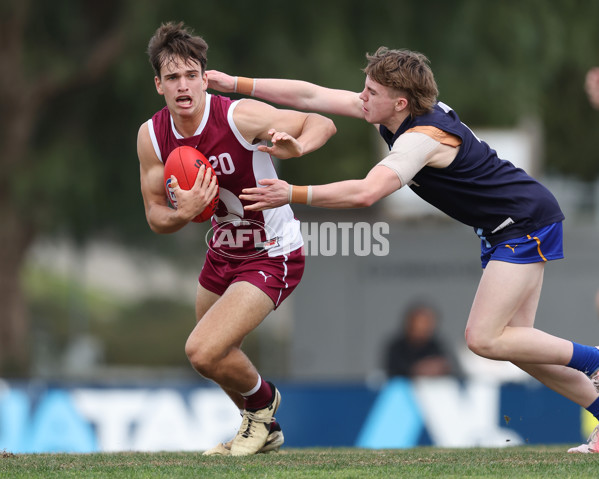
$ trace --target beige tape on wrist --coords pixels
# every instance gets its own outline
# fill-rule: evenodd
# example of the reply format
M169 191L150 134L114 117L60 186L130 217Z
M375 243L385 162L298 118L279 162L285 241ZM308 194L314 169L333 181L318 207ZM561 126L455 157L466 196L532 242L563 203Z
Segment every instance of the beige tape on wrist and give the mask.
M297 186L289 185L289 203L304 204L311 205L312 200L312 186Z
M242 77L235 77L235 83L234 92L249 96L253 96L255 88L256 79L252 78Z

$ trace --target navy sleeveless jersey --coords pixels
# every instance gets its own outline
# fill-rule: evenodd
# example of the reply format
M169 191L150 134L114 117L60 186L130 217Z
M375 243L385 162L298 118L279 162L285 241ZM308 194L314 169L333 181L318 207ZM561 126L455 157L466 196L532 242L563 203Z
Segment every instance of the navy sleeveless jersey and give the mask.
M430 113L415 117L408 117L394 134L381 124L379 132L390 148L399 136L415 126L433 126L458 137L462 140L458 154L447 168L424 167L414 177L409 186L421 198L453 218L474 228L476 233L492 245L528 234L540 228L563 220L564 216L555 197L547 188L508 161L499 158L496 152L475 136L469 128L461 122L456 112L440 101Z

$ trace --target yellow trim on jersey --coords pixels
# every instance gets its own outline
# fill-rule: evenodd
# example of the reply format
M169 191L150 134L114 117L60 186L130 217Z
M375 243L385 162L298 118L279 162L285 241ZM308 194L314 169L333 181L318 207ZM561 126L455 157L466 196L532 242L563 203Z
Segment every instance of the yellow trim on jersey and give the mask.
M416 132L423 133L437 141L442 144L454 147L458 147L462 144L462 140L458 137L445 131L435 127L431 126L424 125L422 126L416 126L407 130L405 133Z

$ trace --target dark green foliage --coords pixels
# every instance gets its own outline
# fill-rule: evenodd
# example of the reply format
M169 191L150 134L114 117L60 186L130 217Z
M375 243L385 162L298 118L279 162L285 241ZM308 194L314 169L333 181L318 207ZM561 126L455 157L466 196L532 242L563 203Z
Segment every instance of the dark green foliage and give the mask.
M331 87L361 91L364 81L365 54L383 46L421 51L429 57L439 85L440 99L456 109L470 127L515 127L524 119L538 119L544 132L543 165L545 172L594 182L599 175L599 154L596 147L599 112L590 108L582 87L587 69L599 63L599 2L592 0L506 0L499 2L474 0L413 2L408 0L385 2L303 0L299 2L200 1L132 0L95 2L72 0L0 1L0 61L2 65L0 112L0 209L5 227L2 246L8 257L17 258L40 235L61 233L83 244L91 238L105 237L137 247L177 255L179 247L203 244L203 234L194 225L166 238L152 234L146 222L140 190L136 140L138 127L165 104L154 88L153 73L145 53L148 40L162 21L183 20L209 42L208 67L237 75L298 78ZM339 132L323 148L303 158L278 163L279 175L293 184L314 184L361 177L384 155L374 129L359 119L334 118ZM101 56L92 56L101 40L115 31L113 57L101 67ZM7 283L18 277L16 267L5 269ZM171 339L179 346L182 331L173 325ZM153 344L152 337L140 338L140 344ZM51 311L41 304L40 315ZM145 312L148 326L154 322Z
M209 67L248 76L296 77L329 86L360 91L366 54L381 45L418 50L430 56L443 100L458 110L463 120L472 126L515 126L522 117L540 116L546 135L546 166L549 171L593 180L599 171L592 134L599 124L599 113L589 107L582 89L585 71L599 60L599 3L588 0L544 2L540 0L492 2L465 0L458 2L385 2L378 6L351 0L342 5L313 0L285 3L266 1L258 7L250 2L137 2L41 2L29 16L25 48L26 74L59 77L69 74L83 62L92 39L120 21L125 27L125 41L122 53L101 82L67 89L45 106L37 120L31 149L18 171L22 174L18 188L24 198L33 191L38 207L31 212L41 229L61 229L81 237L117 229L127 238L137 242L151 234L145 225L135 145L138 126L164 103L154 90L153 74L145 54L147 41L161 21L184 20L209 42ZM325 147L305 158L283 162L278 169L283 177L295 183L318 183L363 176L380 157L371 128L363 122L335 118L339 132Z

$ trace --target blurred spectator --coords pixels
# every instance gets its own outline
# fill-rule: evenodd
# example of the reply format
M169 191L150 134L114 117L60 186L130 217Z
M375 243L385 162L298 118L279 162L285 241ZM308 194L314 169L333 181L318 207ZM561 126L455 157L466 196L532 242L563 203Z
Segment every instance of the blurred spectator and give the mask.
M589 70L586 76L585 89L591 104L594 108L599 109L599 67L594 67Z
M456 369L451 355L447 353L442 343L437 336L439 315L434 307L425 303L416 303L407 309L401 321L400 329L395 337L390 342L386 350L385 369L388 377L399 376L413 377L422 376L439 376L456 374Z

